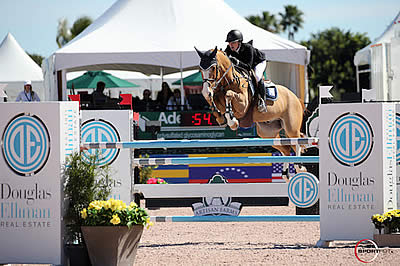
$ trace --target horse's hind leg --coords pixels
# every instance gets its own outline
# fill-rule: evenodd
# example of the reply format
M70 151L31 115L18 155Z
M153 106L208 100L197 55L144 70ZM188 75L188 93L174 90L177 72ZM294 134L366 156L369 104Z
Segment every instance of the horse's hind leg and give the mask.
M298 116L298 118L295 114L294 116L287 117L289 118L283 120L283 126L285 130L285 132L288 138L302 138L306 136L302 133L300 131L302 120L302 116ZM303 147L299 145L296 145L292 146L286 146L289 147L289 155L290 153L290 148L292 148L295 152L295 156L300 156L302 152ZM294 166L296 170L296 172L305 172L306 168L300 164L295 164ZM283 168L284 172L286 171L289 165L288 163L285 163Z
M263 138L280 138L279 132L282 130L282 125L280 120L274 120L276 121L266 122L258 122L256 123L257 127L257 135ZM279 145L275 146L271 146L281 152L282 155L289 156L290 154L290 146L284 146Z
M263 138L280 138L280 134L278 133L282 130L282 126L281 121L277 120L270 122L258 122L257 125L257 135ZM286 156L290 156L291 147L286 145L276 145L272 146L272 147L279 151L282 155ZM287 163L283 163L282 174L282 178L287 182L289 182L288 176L288 172L289 164Z

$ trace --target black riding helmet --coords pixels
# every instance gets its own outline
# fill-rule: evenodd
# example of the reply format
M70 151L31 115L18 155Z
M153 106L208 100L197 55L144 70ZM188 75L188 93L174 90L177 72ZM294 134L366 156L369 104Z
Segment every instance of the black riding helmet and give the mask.
M242 33L238 30L231 30L227 35L226 42L243 41L243 37Z

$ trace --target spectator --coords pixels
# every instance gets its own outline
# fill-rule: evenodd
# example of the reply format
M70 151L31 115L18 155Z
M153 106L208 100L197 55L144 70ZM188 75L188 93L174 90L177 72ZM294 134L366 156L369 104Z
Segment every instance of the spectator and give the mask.
M179 89L175 89L174 92L173 96L171 96L168 102L167 110L189 110L191 109L185 96L184 99L184 104L181 104L181 93Z
M25 102L40 101L40 99L37 93L35 93L32 89L32 85L30 80L26 80L24 84L24 90L21 92L19 94L16 99L16 102Z
M146 111L146 112L150 111L154 111L155 104L153 100L151 98L151 92L149 89L145 89L143 92L143 99L138 102L136 108L134 108L138 111Z
M158 92L156 100L157 108L157 109L161 111L165 111L168 104L168 102L171 96L173 96L173 94L167 82L163 82L161 91Z
M104 94L105 84L103 81L99 81L96 86L96 90L92 93L92 98L94 106L95 105L104 104L109 102L110 98Z

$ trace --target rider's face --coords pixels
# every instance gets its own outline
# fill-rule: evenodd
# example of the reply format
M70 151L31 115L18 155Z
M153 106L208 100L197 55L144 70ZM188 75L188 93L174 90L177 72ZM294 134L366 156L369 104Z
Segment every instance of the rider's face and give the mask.
M239 41L235 41L233 42L229 42L230 49L233 51L237 51L238 47L239 49L239 43L240 45Z

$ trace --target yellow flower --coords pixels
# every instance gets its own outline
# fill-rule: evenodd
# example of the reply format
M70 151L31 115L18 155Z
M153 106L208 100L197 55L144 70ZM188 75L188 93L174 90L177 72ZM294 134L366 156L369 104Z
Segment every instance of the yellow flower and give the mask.
M99 210L102 208L102 205L100 201L94 201L92 202L91 202L88 208L90 209L94 209Z
M116 225L120 223L120 219L116 213L114 216L113 214L113 218L109 221L113 224Z
M87 211L85 207L81 212L81 217L84 219L88 218L87 217Z
M146 219L147 227L145 228L149 229L153 224L154 223L150 221L150 218L148 218Z

